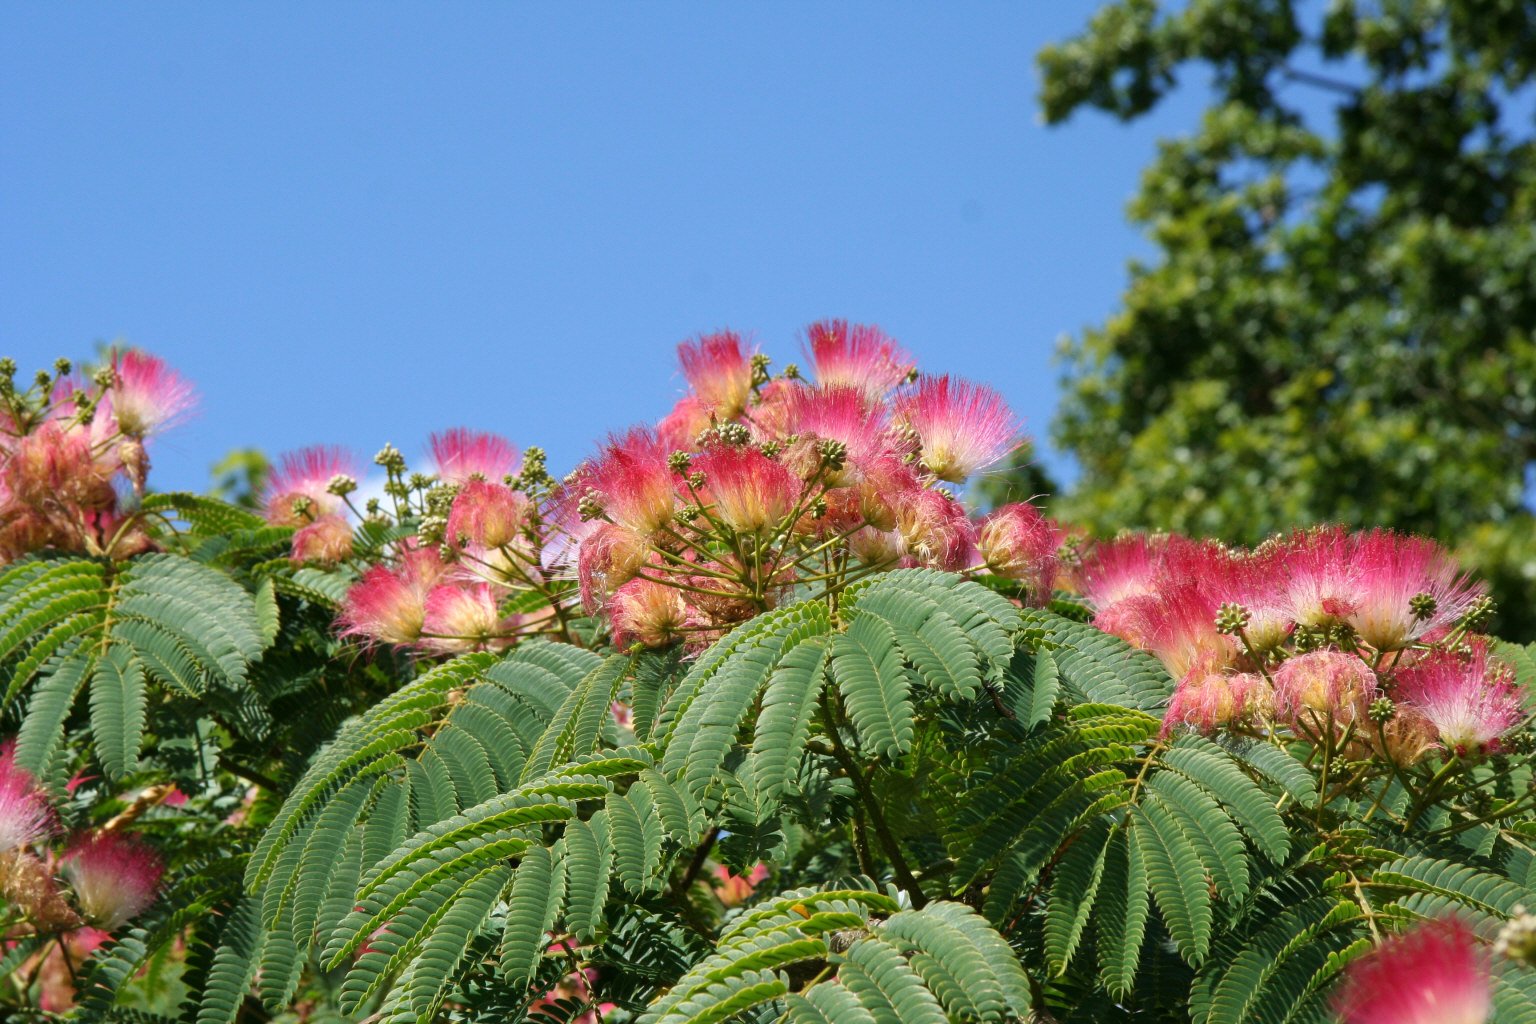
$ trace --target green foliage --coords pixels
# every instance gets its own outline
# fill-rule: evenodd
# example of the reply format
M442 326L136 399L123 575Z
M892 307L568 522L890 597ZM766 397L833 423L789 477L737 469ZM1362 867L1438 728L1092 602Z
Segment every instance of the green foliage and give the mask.
M1251 544L1276 531L1317 522L1396 527L1456 544L1496 587L1506 636L1536 637L1526 482L1536 428L1536 138L1527 112L1536 87L1536 21L1523 3L1436 0L1398 4L1157 3L1153 0L1117 0L1102 7L1082 34L1040 53L1044 117L1056 124L1089 107L1129 121L1156 107L1179 83L1211 75L1215 95L1195 132L1162 142L1129 212L1157 246L1154 259L1134 262L1120 310L1067 346L1068 386L1054 432L1083 473L1058 513L1095 530L1163 529Z

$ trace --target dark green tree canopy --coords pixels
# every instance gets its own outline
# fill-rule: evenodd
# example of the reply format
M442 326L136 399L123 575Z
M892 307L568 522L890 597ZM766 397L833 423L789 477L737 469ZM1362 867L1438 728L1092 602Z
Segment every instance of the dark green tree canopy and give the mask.
M1154 261L1133 264L1122 308L1066 346L1067 386L1055 439L1081 463L1082 479L1061 510L1092 528L1160 527L1248 542L1297 524L1330 521L1421 531L1505 558L1506 591L1535 556L1525 485L1536 446L1536 5L1526 0L1413 0L1296 5L1282 0L1204 0L1178 5L1122 0L1102 8L1082 35L1041 53L1044 116L1057 124L1087 106L1129 121L1149 111L1178 84L1181 73L1209 74L1215 97L1195 132L1162 143L1129 210L1158 248Z

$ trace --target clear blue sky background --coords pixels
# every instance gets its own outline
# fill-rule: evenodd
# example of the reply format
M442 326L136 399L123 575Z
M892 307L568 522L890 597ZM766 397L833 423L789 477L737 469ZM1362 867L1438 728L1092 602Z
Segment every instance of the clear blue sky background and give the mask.
M236 445L278 451L319 441L346 443L367 456L388 440L413 453L431 430L461 423L547 446L554 469L569 469L604 431L663 415L681 386L671 349L683 337L727 325L748 332L780 362L797 357L801 326L829 314L880 323L912 350L924 368L986 379L1004 392L1042 443L1057 396L1056 340L1113 310L1129 257L1148 251L1122 213L1158 135L1192 128L1204 95L1190 89L1131 129L1094 115L1048 130L1037 120L1035 51L1080 29L1094 3L1037 1L990 4L576 4L572 5L12 4L0 9L0 349L31 369L119 338L164 355L198 384L202 412L155 448L157 487L205 487L211 462ZM1042 444L1044 462L1059 473L1071 470Z

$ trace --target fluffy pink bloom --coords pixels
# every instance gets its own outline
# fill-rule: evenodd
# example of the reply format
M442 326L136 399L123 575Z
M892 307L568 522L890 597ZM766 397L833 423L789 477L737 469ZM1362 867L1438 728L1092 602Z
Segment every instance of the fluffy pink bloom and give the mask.
M15 765L13 758L7 757L0 761L0 854L31 845L51 835L57 824L55 813L47 796L30 773Z
M1201 732L1210 733L1252 717L1263 715L1269 708L1269 684L1257 673L1227 673L1196 670L1179 682L1165 714L1162 735L1166 738L1177 726L1190 726Z
M702 474L704 479L701 495L713 506L712 514L738 534L764 537L777 527L794 511L802 490L802 483L781 463L769 458L754 447L731 445L713 445L692 459L689 472Z
M896 509L896 528L903 540L907 553L921 566L959 572L977 561L975 528L961 505L952 498L936 490L916 490L902 495Z
M785 436L792 434L804 437L810 446L818 439L836 440L846 446L849 466L842 475L829 481L834 484L851 482L858 468L895 451L895 442L883 407L871 403L859 389L848 387L800 388L788 393L785 405ZM786 454L787 462L793 458Z
M438 475L445 483L462 484L475 479L500 482L508 475L515 475L521 467L520 453L508 440L491 433L474 431L464 428L454 428L430 436L429 445Z
M13 500L34 509L55 510L63 506L82 508L105 508L115 505L115 494L109 480L118 467L97 457L93 451L89 431L57 422L49 422L20 439L4 467L5 484Z
M323 515L341 514L346 506L341 498L329 492L330 483L338 476L357 477L357 464L353 456L343 448L332 446L314 446L283 455L277 471L269 478L264 491L263 506L265 518L274 525L300 526ZM307 502L308 513L300 514L294 507Z
M663 647L681 638L683 627L689 625L689 610L679 590L647 580L635 579L618 588L613 594L609 608L615 647L625 648L637 642L647 647Z
M1430 651L1396 673L1397 696L1420 710L1436 728L1441 744L1458 755L1479 754L1498 750L1500 738L1524 718L1524 691L1516 684L1512 667L1490 659L1487 644L1480 640L1473 642L1470 656L1444 650Z
M1166 539L1137 534L1095 543L1082 559L1072 577L1076 587L1100 614L1125 599L1154 594L1162 567Z
M350 525L343 516L330 514L321 516L298 530L293 534L290 561L296 565L311 563L332 566L338 564L351 556L353 551L353 535Z
M188 382L158 358L137 350L113 354L114 381L105 403L119 430L131 437L142 438L173 421L194 405L193 390Z
M997 575L1026 582L1038 597L1048 597L1057 571L1057 554L1062 538L1062 531L1056 523L1046 517L1033 505L1026 503L1013 503L997 509L986 517L978 533L979 552L988 569Z
M1381 650L1396 650L1407 646L1428 633L1457 622L1487 588L1469 579L1445 550L1431 540L1378 530L1354 538L1353 560L1358 572L1358 589L1354 607L1346 618L1364 641ZM1425 594L1433 601L1434 611L1425 617L1416 616L1411 607L1414 597Z
M833 319L811 324L807 329L806 351L814 370L817 383L824 387L854 387L870 398L878 400L907 379L915 364L909 355L877 326L850 324L845 320Z
M356 635L372 641L401 645L412 644L420 637L425 619L427 596L446 570L435 550L422 548L406 552L398 570L376 565L347 591L340 617L343 636Z
M1209 574L1207 583L1218 604L1234 603L1241 606L1248 614L1248 623L1244 632L1249 643L1258 651L1269 651L1288 638L1295 626L1284 578L1283 551L1272 544L1250 553L1234 552Z
M429 592L425 602L422 631L422 646L438 652L451 653L494 647L507 639L506 635L515 623L501 617L493 588L486 583L456 584L437 585Z
M1205 671L1215 671L1232 664L1239 653L1232 637L1221 634L1216 627L1217 606L1213 597L1193 579L1186 579L1161 587L1156 601L1143 607L1150 619L1140 628L1145 646L1160 659L1173 677L1179 679L1199 668Z
M743 411L751 392L751 368L749 354L744 348L740 336L734 332L724 331L679 344L677 351L683 373L694 393L711 407L721 420L732 419Z
M915 392L896 401L896 421L915 431L921 446L921 461L925 468L941 480L960 482L1007 455L1019 445L1021 436L1018 423L1000 395L990 387L944 376L923 378Z
M532 505L528 498L501 483L479 478L471 478L464 483L454 499L448 519L446 533L451 543L482 549L495 549L511 543L517 538L527 522Z
M1343 1024L1486 1024L1492 1012L1491 985L1487 962L1470 927L1456 916L1427 921L1383 942L1375 951L1349 965L1334 1002Z
M1378 692L1377 677L1370 667L1356 655L1326 649L1301 654L1286 660L1274 673L1276 713L1285 721L1304 723L1311 727L1320 727L1330 718L1340 726L1362 715Z
M1354 560L1354 542L1341 527L1325 527L1295 533L1283 543L1288 596L1292 615L1298 624L1315 627L1345 621L1359 609L1359 580L1360 570Z
M718 899L727 908L739 906L752 896L757 886L769 876L769 870L766 865L759 863L744 874L738 875L723 865L716 865L712 871L717 880L713 888Z
M644 538L626 528L613 524L601 524L581 543L577 563L577 576L583 605L591 614L599 611L613 592L632 578L644 562L648 551Z
M657 424L656 433L664 446L673 451L686 451L695 448L698 436L711 426L715 419L713 405L698 396L689 394L679 399L672 411Z
M867 566L895 566L904 554L904 545L900 534L893 530L879 530L871 526L865 526L850 534L847 540L849 551L862 563Z
M597 460L588 467L591 486L597 492L604 511L611 520L644 535L649 535L671 522L676 505L676 478L668 464L669 450L649 428L637 427L620 436L611 438Z
M103 930L112 931L147 908L153 902L163 870L162 860L150 847L134 839L115 833L99 833L75 843L67 850L61 862L62 872L71 884L83 915Z

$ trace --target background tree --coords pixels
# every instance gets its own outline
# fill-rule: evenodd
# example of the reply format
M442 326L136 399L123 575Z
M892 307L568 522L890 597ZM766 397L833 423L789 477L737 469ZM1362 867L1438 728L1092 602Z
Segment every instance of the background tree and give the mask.
M1121 310L1065 345L1066 389L1054 438L1079 461L1083 475L1056 511L1095 530L1158 527L1249 542L1294 525L1325 521L1397 527L1456 542L1497 584L1505 635L1536 636L1536 535L1527 499L1529 470L1536 451L1536 96L1536 5L1526 0L1394 0L1293 5L1285 0L1198 0L1170 8L1149 0L1120 0L1102 8L1082 35L1041 52L1044 117L1054 125L1087 106L1130 121L1156 107L1186 69L1210 76L1214 97L1195 133L1162 142L1129 211L1158 248L1154 260L1134 263Z

